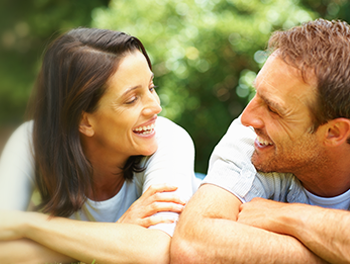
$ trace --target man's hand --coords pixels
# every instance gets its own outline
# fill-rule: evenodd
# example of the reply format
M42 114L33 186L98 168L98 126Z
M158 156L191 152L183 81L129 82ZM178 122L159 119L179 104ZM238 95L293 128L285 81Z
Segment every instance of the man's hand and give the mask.
M291 204L269 200L261 198L255 198L251 201L243 204L242 203L239 209L240 211L238 215L238 222L251 226L263 229L271 232L290 235L288 231L285 227L286 215L293 214L294 204Z
M322 207L304 204L294 203L286 203L273 201L260 198L254 198L253 200L241 205L239 209L238 222L249 226L258 228L275 233L288 235L297 239L302 243L310 250L317 255L330 263L350 263L349 238L349 231L348 227L350 222L350 212L343 210L322 208Z

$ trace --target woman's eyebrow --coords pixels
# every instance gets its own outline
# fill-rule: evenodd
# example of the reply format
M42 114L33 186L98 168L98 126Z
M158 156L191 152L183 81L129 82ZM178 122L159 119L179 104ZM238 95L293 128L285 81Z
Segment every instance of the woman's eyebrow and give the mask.
M133 91L143 86L141 85L136 85L138 86L131 87L126 90L121 96L124 96ZM152 73L151 76L150 81L152 81L154 77L154 73Z

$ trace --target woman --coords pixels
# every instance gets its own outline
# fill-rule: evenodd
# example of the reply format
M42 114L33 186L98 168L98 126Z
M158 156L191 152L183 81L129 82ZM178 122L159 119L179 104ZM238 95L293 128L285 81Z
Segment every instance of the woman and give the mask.
M177 216L196 187L193 170L194 150L192 141L184 130L170 121L157 115L161 110L159 99L155 91L150 60L141 42L136 38L120 32L96 29L79 28L66 33L52 43L45 54L35 92L33 120L25 123L12 135L3 152L0 162L0 207L9 211L0 211L0 263L45 263L81 261L91 263L95 259L97 263L169 263L169 245ZM42 212L26 212L34 190L39 192L41 203L34 206Z

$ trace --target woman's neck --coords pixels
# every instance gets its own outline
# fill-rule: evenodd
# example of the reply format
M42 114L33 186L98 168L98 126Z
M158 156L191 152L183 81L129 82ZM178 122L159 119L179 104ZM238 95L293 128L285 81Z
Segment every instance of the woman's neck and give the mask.
M109 168L105 163L101 166L92 163L93 169L93 181L92 190L89 192L88 197L93 200L97 201L101 201L109 199L114 196L119 192L123 185L125 180L123 176L123 171L119 168L114 166Z
M123 168L125 165L128 157L122 157L114 153L108 153L104 150L100 148L95 147L91 142L86 141L82 144L83 146L84 152L91 164L93 169L93 182L92 189L87 195L87 197L93 200L97 201L101 201L106 200L114 196L119 192L122 187L124 183Z

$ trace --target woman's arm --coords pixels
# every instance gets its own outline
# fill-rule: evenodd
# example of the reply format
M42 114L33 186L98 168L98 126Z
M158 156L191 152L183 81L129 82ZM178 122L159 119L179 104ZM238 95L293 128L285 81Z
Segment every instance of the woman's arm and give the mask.
M149 263L169 263L169 251L170 237L162 231L146 229L151 225L175 221L159 215L153 216L156 212L169 211L180 213L183 207L177 196L172 193L177 188L166 184L160 184L151 187L133 204L117 223L85 222L63 218L49 217L40 213L16 211L0 211L0 240L5 240L0 245L0 263L43 263L58 263L70 261L77 259L85 262L95 260L104 263ZM33 262L27 260L25 256L32 256Z
M173 193L162 191L153 193L156 198L152 200L146 199L150 205L146 211L143 203L139 203L147 192L146 190L131 211L127 212L119 223L98 223L84 222L62 218L53 218L49 221L45 215L38 213L16 213L21 215L14 216L15 212L8 212L7 217L8 228L4 225L4 221L0 221L1 240L28 238L55 252L59 252L72 258L89 263L95 259L99 262L106 263L168 263L169 259L170 232L162 231L157 228L159 222L168 222L169 217L161 214L152 217L154 213L163 211L172 212L176 215L181 212L183 203L179 200L175 202L180 208L174 208L174 198ZM143 190L158 183L167 183L177 185L176 192L188 197L192 195L192 184L194 152L192 142L187 133L172 123L175 135L180 130L182 136L176 141L172 138L162 138L160 150L151 160L152 164L147 169ZM153 220L146 225L134 222L130 223L130 213L137 212L136 217L143 218L138 212L153 212L148 218ZM5 237L4 233L7 229L17 231L9 237ZM148 227L151 223L157 229L148 229L139 225ZM38 244L34 244L33 252ZM161 203L165 200L166 207ZM162 130L166 132L167 126ZM167 143L172 139L171 145ZM4 219L0 213L0 218ZM185 134L185 142L183 140Z
M0 159L0 209L17 210L26 211L34 188L34 163L30 147L30 139L32 128L32 122L26 122L19 127L11 136L5 146Z
M16 263L25 264L32 264L55 263L68 263L77 262L74 259L54 251L29 239L17 239L19 240L5 241L0 241L0 263L5 264L18 264Z
M14 240L19 241L23 238L28 238L36 242L53 251L62 253L74 259L87 263L91 263L95 260L98 263L169 263L169 255L170 237L162 231L158 230L151 230L137 225L127 224L85 222L58 217L50 218L42 213L29 212L12 211L5 213L1 212L0 240ZM34 243L29 251L33 253L37 248Z
M163 117L159 117L157 120L156 128L158 148L155 154L153 154L146 164L146 169L143 173L142 191L144 192L152 185L164 183L170 184L177 187L177 189L173 194L179 196L182 201L188 201L197 187L194 174L194 147L192 139L184 129L171 121ZM175 228L175 223L162 223L149 228L154 229L158 229L163 231L172 236ZM162 212L156 215L164 217L178 218L179 213L169 212Z

